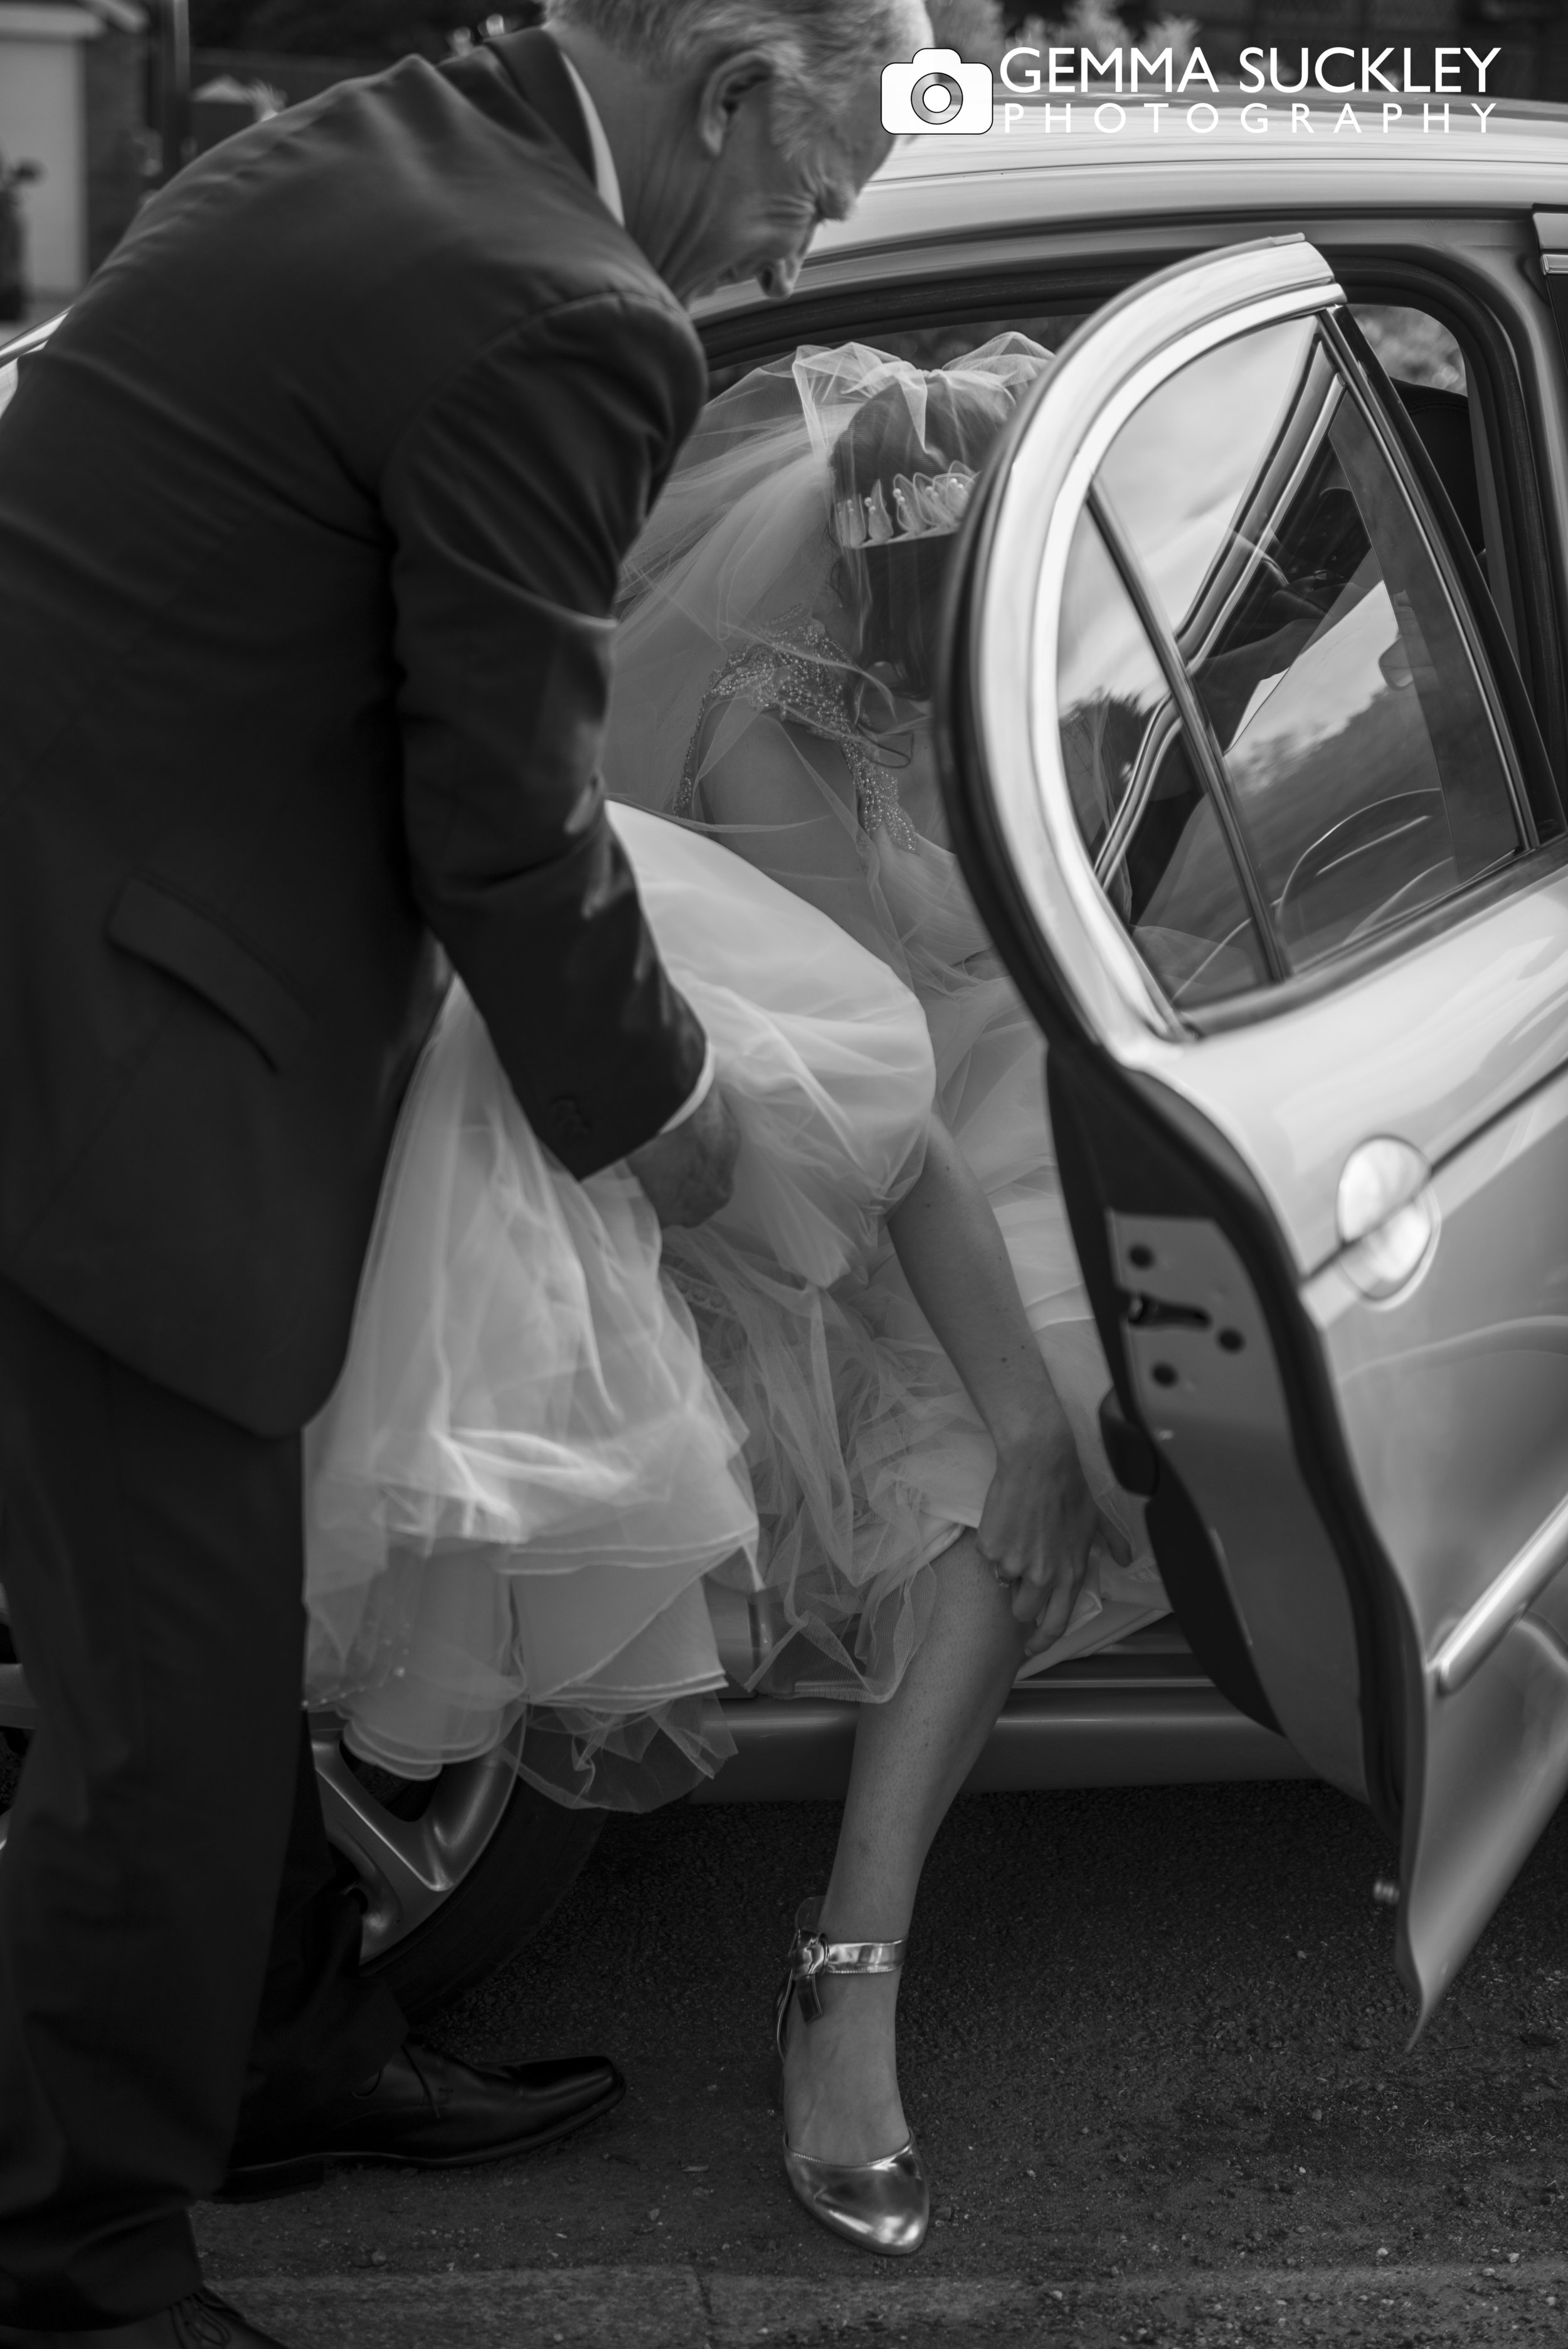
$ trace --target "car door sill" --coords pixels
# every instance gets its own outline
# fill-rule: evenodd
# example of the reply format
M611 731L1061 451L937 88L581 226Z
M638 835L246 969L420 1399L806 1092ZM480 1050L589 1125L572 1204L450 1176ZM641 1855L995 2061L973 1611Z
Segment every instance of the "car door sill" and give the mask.
M964 1792L986 1793L1082 1787L1304 1778L1315 1775L1285 1740L1243 1715L1203 1677L1172 1677L1126 1683L1038 1681L1015 1689ZM739 1750L693 1801L834 1800L845 1793L858 1707L843 1700L738 1698L724 1701L724 1715Z

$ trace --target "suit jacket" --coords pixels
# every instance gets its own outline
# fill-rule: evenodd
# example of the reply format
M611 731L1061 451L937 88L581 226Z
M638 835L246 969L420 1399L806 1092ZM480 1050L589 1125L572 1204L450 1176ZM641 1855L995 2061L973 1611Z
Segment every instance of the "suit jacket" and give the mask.
M662 971L596 782L619 565L699 408L707 379L687 317L596 196L583 112L549 35L519 35L438 71L416 58L287 111L201 157L153 202L24 378L0 426L0 1273L117 1357L261 1433L287 1432L319 1408L337 1374L397 1109L443 984L438 940L476 999L526 1115L573 1173L589 1174L650 1138L689 1093L703 1063L703 1032Z

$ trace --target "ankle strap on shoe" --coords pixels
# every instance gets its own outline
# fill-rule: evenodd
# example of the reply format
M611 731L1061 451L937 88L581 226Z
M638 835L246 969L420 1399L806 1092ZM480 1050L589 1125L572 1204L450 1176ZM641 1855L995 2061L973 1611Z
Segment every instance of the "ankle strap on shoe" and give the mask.
M789 1955L789 1981L795 1987L801 2013L808 2021L818 2019L823 2009L818 1983L820 1977L887 1975L897 1972L903 1964L908 1941L903 1938L883 1940L845 1941L824 1939L816 1930L820 1902L806 1903L798 1917Z
M809 1980L822 1974L837 1976L890 1974L902 1969L908 1942L903 1939L858 1942L829 1940L817 1934L797 1933L790 1953L790 1972L795 1981Z

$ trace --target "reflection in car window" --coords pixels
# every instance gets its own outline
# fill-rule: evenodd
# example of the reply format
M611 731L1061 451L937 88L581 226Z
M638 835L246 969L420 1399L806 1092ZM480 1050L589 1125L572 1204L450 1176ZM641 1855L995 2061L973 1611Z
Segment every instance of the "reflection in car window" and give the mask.
M1511 781L1480 682L1433 554L1387 457L1313 322L1292 321L1233 339L1171 377L1137 411L1107 454L1076 535L1063 608L1057 699L1064 757L1080 826L1103 888L1171 999L1190 1005L1305 968L1446 897L1518 852L1522 839ZM1172 934L1208 948L1197 961L1171 953Z
M1388 375L1398 382L1462 396L1468 394L1468 375L1462 352L1452 333L1429 313L1408 306L1357 303L1351 312Z
M1193 671L1233 784L1239 814L1289 968L1299 968L1447 895L1515 852L1521 843L1506 770L1452 609L1413 513L1369 426L1336 376L1322 365L1299 431L1326 421L1315 454L1273 514L1245 518L1249 574Z
M1180 631L1246 495L1278 439L1287 413L1295 402L1314 337L1312 320L1293 319L1226 342L1171 377L1139 408L1116 437L1097 474L1172 629Z
M1196 776L1160 662L1090 514L1078 522L1069 561L1058 649L1057 702L1064 763L1080 828L1109 899L1171 1001L1189 1007L1262 983L1267 974L1262 947L1215 811Z

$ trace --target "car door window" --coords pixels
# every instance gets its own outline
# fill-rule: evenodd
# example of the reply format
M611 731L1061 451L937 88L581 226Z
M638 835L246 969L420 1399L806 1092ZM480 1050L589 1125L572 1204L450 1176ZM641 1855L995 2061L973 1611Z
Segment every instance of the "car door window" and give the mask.
M1226 342L1167 378L1120 428L1101 461L1073 549L1057 667L1063 752L1084 838L1108 896L1171 1001L1190 1005L1302 970L1453 895L1527 844L1521 803L1466 636L1420 520L1318 326L1297 318Z
M1358 302L1352 305L1353 315L1387 373L1402 388L1421 388L1464 397L1470 388L1464 355L1453 334L1428 311L1402 305Z
M1311 320L1292 319L1224 343L1175 372L1137 408L1117 434L1096 472L1097 490L1114 510L1171 629L1179 635L1188 626L1203 584L1213 576L1223 549L1264 476L1270 453L1279 446L1290 417L1301 408L1302 378L1311 358L1315 331Z
M1322 446L1295 500L1280 515L1252 586L1196 670L1198 688L1215 723L1243 821L1292 968L1305 968L1338 947L1448 895L1515 852L1520 837L1506 770L1452 610L1409 508L1358 408L1342 394Z
M1161 664L1093 516L1081 515L1072 546L1058 656L1058 701L1064 764L1080 829L1106 893L1171 1001L1187 1007L1259 984L1269 975L1263 947L1211 796L1202 788Z

